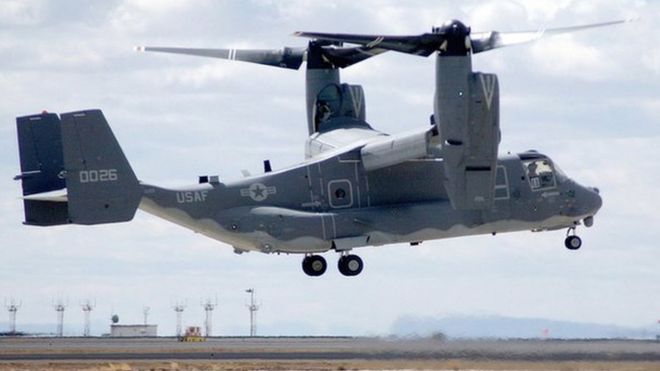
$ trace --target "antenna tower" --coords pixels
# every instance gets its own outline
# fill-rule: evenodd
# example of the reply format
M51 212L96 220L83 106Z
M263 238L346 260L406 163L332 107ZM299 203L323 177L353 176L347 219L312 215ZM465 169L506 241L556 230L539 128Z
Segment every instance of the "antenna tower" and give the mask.
M96 304L95 300L93 304L90 300L86 300L85 302L81 304L82 311L84 312L84 327L83 336L87 337L90 336L90 321L91 311L95 308Z
M57 313L57 328L56 335L60 337L64 336L63 335L63 330L64 312L67 306L62 300L59 300L55 303L53 303L53 307L54 309Z
M150 307L148 306L144 306L143 309L143 313L144 325L146 326L148 323L148 316L150 311Z
M10 298L9 301L5 300L5 306L9 312L9 316L10 334L12 334L16 333L16 313L22 304L19 302L17 303L14 298Z
M182 314L186 307L186 304L181 302L177 302L173 305L173 309L176 313L177 318L176 329L176 333L177 337L181 337L182 335Z
M217 307L218 303L217 302L217 297L216 297L214 302L212 302L210 298L201 304L205 311L205 336L207 337L211 336L212 332L212 314L213 310Z
M257 329L256 324L256 313L259 309L260 306L255 303L254 295L255 291L253 288L250 288L245 290L246 292L250 294L250 302L247 306L250 312L250 336L256 336Z

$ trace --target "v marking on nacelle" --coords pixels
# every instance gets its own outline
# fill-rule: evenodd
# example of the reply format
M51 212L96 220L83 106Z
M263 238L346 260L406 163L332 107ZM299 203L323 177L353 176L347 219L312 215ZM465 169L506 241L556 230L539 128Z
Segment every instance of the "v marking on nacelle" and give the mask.
M492 101L494 94L495 90L496 76L489 74L479 74L481 84L486 101L488 110L491 110Z
M356 115L359 115L362 107L362 102L363 98L362 96L363 90L358 87L351 86L350 88L352 101L354 110Z

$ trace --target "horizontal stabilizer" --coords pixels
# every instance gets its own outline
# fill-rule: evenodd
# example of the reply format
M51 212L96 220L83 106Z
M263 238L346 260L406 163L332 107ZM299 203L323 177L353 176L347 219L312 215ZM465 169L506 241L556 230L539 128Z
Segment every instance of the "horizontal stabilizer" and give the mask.
M63 202L67 202L68 198L65 190L56 190L58 191L47 192L29 195L21 197L23 200L42 201Z

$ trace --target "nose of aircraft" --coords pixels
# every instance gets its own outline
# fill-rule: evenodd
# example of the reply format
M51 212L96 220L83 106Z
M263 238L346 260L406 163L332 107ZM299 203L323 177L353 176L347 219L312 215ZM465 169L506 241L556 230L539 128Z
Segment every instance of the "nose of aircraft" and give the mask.
M586 190L587 191L585 196L586 200L586 209L590 211L593 216L597 211L601 208L602 204L602 199L599 193L600 193L599 189L595 187L587 187Z
M580 185L577 183L572 183L575 200L571 213L574 216L593 217L598 212L602 205L602 200L599 189L594 187L588 187ZM593 221L593 218L589 219Z

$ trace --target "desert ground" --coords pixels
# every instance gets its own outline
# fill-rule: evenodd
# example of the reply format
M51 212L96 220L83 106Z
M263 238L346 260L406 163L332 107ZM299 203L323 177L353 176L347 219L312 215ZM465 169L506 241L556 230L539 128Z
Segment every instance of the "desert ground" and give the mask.
M632 340L514 340L460 339L452 340L344 337L296 337L210 338L203 342L185 343L173 338L11 338L0 338L0 370L250 370L257 369L296 370L398 369L469 370L620 370L641 371L660 370L660 343L654 341Z

